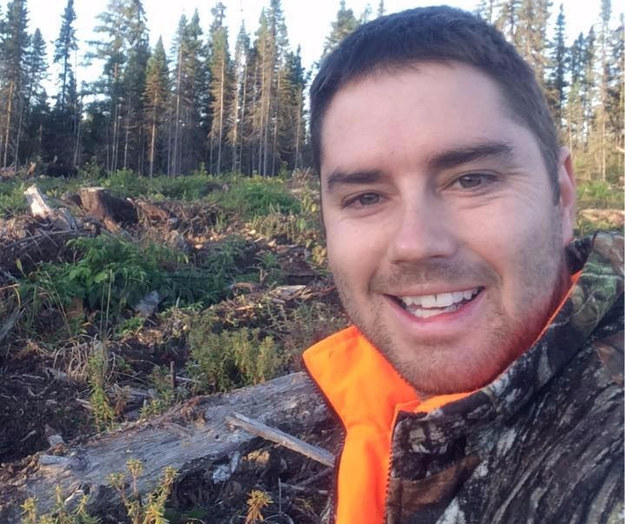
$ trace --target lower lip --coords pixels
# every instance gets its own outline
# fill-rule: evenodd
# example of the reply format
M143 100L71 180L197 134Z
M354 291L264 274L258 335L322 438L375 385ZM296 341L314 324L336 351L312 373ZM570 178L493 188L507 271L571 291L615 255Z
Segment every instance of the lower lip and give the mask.
M465 303L454 311L441 313L427 318L420 318L413 315L396 302L395 298L386 297L392 308L398 315L402 323L408 323L408 329L431 332L433 335L440 331L440 335L449 334L454 330L461 327L471 320L471 317L476 313L485 293L483 288L478 295L468 302Z

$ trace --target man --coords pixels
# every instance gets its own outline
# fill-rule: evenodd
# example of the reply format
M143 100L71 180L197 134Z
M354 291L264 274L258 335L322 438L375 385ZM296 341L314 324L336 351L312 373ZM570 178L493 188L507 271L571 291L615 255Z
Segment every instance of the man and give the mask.
M322 211L330 266L345 309L355 325L315 345L304 354L305 365L345 428L345 442L340 456L332 514L338 523L414 522L423 523L617 522L622 518L623 472L622 337L623 245L621 237L604 234L572 243L575 191L570 152L558 147L555 128L542 93L530 69L497 31L469 13L446 7L430 7L383 17L357 29L324 61L311 90L311 127L314 161L321 178Z

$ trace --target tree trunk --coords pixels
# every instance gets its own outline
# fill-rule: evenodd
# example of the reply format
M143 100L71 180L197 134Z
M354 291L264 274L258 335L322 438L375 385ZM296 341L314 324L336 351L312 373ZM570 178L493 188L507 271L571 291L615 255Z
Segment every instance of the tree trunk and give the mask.
M9 90L8 103L6 124L4 150L3 167L7 168L8 152L9 140L10 134L10 130L12 114L12 107L13 95L14 83L12 80L10 83Z

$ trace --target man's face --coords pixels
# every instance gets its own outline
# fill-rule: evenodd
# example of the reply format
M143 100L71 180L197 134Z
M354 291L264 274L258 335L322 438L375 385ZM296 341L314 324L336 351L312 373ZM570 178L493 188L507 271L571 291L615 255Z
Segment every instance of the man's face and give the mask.
M472 391L492 380L536 339L568 285L563 248L571 240L574 193L569 155L563 152L559 168L560 204L554 206L552 190L538 144L531 132L510 115L497 84L477 69L458 63L421 63L412 68L372 74L346 85L335 95L324 118L321 137L323 148L321 171L323 212L330 266L346 311L360 330L416 389L429 393Z

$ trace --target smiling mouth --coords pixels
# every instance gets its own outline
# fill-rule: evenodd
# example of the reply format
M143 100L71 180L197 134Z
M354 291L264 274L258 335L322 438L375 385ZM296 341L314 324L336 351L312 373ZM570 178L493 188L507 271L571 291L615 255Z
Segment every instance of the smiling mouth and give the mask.
M426 319L442 314L454 312L472 301L479 295L483 288L480 287L469 290L427 295L393 297L396 302L405 310L417 318Z

